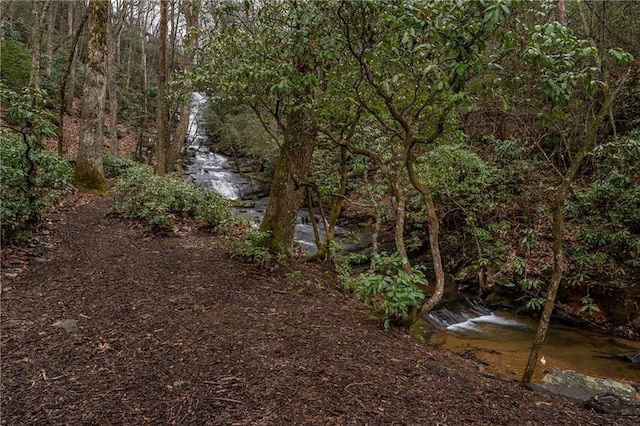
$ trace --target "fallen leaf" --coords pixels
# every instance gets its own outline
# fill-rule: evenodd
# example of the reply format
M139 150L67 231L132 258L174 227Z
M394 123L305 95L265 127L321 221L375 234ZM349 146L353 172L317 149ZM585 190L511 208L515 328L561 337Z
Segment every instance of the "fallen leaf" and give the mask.
M97 353L103 353L107 350L113 349L112 348L108 342L103 342L105 343L99 343L96 350Z

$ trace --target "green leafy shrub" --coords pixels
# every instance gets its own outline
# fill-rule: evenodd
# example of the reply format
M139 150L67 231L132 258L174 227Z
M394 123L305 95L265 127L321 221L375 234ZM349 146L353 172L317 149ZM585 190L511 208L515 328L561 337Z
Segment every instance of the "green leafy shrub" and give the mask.
M267 264L278 258L270 252L268 248L266 248L264 243L268 240L269 234L255 229L249 229L245 234L243 240L234 242L231 246L231 256L244 258L252 260L261 264Z
M248 107L231 102L225 102L214 98L207 105L204 112L210 139L216 146L216 150L232 156L236 159L243 158L250 160L256 171L260 169L266 170L274 163L278 152L277 144L266 130L260 120L253 111Z
M176 176L161 177L154 175L150 166L136 165L126 169L112 191L115 201L109 212L128 219L139 220L150 225L157 231L168 231L177 223L185 219L194 219L204 228L216 233L224 233L239 222L231 209L229 202L219 195L209 190L191 185Z
M31 54L21 44L11 40L4 40L0 45L0 78L3 84L14 89L22 88L28 85L31 69Z
M414 267L411 273L407 273L402 267L402 258L398 253L390 254L373 254L370 270L355 277L347 279L347 286L357 294L378 314L383 318L385 328L389 327L392 321L396 322L409 320L411 310L419 305L420 301L425 297L420 288L428 285L427 280L420 268Z
M42 142L43 138L55 136L55 127L52 123L52 114L44 108L45 99L42 90L26 89L19 94L0 85L0 102L3 106L3 126L0 130L0 180L2 184L0 207L1 235L3 242L11 242L18 233L37 221L44 212L53 206L54 202L71 190L72 170L67 162L52 152L48 151Z
M2 238L3 242L12 240L17 233L36 221L45 211L53 206L54 202L70 191L73 174L72 170L67 162L55 153L42 149L27 154L26 144L19 138L3 130L0 134L0 180L2 184L2 189L0 197L0 217ZM33 165L33 170L29 173L31 166L30 161Z
M594 282L583 280L586 284L592 283L605 284L608 280L608 285L614 287L624 287L628 284L623 277L637 275L640 270L636 261L640 256L640 182L640 132L634 131L596 148L592 154L594 162L594 172L589 186L575 189L575 198L571 200L568 210L568 217L574 226L574 233L578 240L566 249L571 256L576 267L575 276L579 275L593 277Z
M110 155L105 155L103 158L103 165L104 173L105 177L110 178L116 178L120 177L128 170L135 167L139 167L140 163L128 158L115 157Z

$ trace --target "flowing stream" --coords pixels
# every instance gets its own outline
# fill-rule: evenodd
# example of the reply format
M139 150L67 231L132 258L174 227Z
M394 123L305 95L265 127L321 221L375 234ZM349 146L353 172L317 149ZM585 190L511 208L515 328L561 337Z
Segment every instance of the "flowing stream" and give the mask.
M487 372L511 379L520 380L526 363L537 325L536 320L504 312L495 312L461 297L448 298L429 314L427 319L440 327L441 331L431 340L447 349L479 360ZM535 379L540 379L544 372L554 367L573 370L588 375L640 382L640 366L621 360L619 354L640 352L640 343L611 336L593 331L553 324L541 353L545 363L537 366ZM196 152L186 168L188 178L193 184L209 188L232 200L252 200L251 207L237 208L241 214L252 219L256 226L262 220L269 198L255 195L264 193L260 183L247 178L233 169L227 157L210 151L206 146L207 139L206 122L201 112L208 98L196 92L192 98L192 108L187 150ZM316 250L312 221L316 221L322 238L324 238L323 219L317 212L312 219L307 210L299 210L294 238L308 253L313 254ZM358 240L358 230L338 228L336 234L344 236L356 234L352 247L362 247L363 242ZM343 245L349 250L347 239L343 237Z
M538 324L533 318L517 315L504 311L492 311L476 304L462 297L456 297L445 301L428 315L428 320L443 327L437 335L432 337L432 341L451 351L475 358L483 365L482 369L489 373L516 380L521 379ZM534 381L540 380L546 371L556 367L598 377L612 378L622 381L640 382L640 365L623 360L620 355L640 352L640 342L633 341L613 336L597 331L552 323L540 354L541 361L536 368Z

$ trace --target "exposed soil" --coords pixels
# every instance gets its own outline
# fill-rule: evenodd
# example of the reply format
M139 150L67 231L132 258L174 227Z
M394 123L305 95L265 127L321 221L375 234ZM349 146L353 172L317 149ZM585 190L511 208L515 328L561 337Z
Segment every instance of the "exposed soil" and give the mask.
M183 228L180 235L160 237L105 215L110 199L78 194L45 221L48 249L24 264L17 249L3 251L1 424L209 424L213 425L348 424L623 425L637 425L640 418L596 414L564 399L535 392L516 383L481 375L478 364L412 339L400 330L383 331L378 320L365 313L359 303L337 289L331 272L325 266L288 263L263 268L231 258L219 239Z

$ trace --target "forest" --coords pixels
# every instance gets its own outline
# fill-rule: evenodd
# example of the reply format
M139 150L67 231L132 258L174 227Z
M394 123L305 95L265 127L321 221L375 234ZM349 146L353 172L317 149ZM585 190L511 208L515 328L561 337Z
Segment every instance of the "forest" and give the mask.
M490 307L534 318L539 322L521 382L531 382L551 322L569 323L640 341L640 3L635 1L578 0L324 1L157 0L7 1L1 3L0 53L1 229L3 253L34 244L34 234L47 216L78 191L112 199L107 217L133 221L161 239L191 225L225 244L230 255L264 271L284 262L329 269L339 288L376 316L384 329L411 330L439 306L447 292L460 292ZM237 173L258 183L269 199L258 227L235 211L257 203L255 194L236 201L188 182L189 166L200 149L225 155ZM301 208L310 214L314 237L314 254L306 253L295 240L296 223ZM194 93L204 97L205 138L193 146ZM368 243L355 249L344 242L343 227L367 228Z

